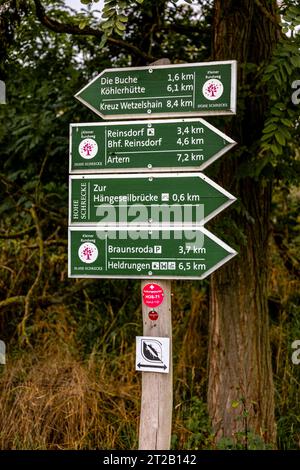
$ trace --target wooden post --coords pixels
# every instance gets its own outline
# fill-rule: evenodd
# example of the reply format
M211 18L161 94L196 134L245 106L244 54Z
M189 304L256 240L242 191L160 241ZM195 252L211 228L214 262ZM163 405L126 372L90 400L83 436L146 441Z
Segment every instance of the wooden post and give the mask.
M173 406L173 381L172 358L172 329L171 306L171 281L161 280L152 280L148 279L141 282L141 294L142 294L144 286L150 282L160 285L164 292L164 300L161 305L155 308L159 316L157 320L150 320L148 314L151 309L144 304L142 298L143 336L147 336L166 337L170 338L170 367L169 374L149 372L142 372L142 387L141 406L139 436L139 450L169 450L171 441L172 410ZM149 65L166 65L170 64L169 58L162 58Z
M170 450L173 399L172 348L171 296L171 281L165 280L151 280L143 280L141 284L142 290L144 286L150 282L157 284L164 290L164 299L161 305L154 309L159 315L158 319L154 321L149 319L148 313L152 310L142 302L143 326L143 336L147 336L166 337L170 338L170 370L168 374L151 372L142 372L142 390L139 440L139 450Z

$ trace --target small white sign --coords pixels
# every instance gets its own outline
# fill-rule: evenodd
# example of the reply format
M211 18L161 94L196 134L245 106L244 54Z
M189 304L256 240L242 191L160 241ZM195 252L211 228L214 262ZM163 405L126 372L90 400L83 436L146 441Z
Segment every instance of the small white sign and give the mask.
M158 337L145 337L138 336L136 339L136 371L150 372L169 373L170 340L170 338Z
M5 82L4 82L0 80L0 104L6 104L6 89Z

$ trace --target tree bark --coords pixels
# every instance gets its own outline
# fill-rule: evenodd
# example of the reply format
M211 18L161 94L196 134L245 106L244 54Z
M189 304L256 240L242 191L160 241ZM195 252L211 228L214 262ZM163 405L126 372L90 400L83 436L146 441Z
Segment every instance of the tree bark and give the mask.
M247 240L245 244L240 243L239 254L236 258L214 274L211 281L208 402L209 412L216 438L229 437L236 441L239 432L245 448L249 445L249 432L261 436L265 442L275 443L276 431L274 415L274 392L271 359L267 297L269 224L271 196L271 184L261 177L244 176L243 168L248 169L257 162L257 142L260 137L268 104L263 88L257 86L258 66L269 58L279 36L278 19L276 15L276 2L265 0L215 0L213 49L215 60L237 59L239 68L238 84L241 89L237 114L225 131L238 142L239 149L229 157L224 157L219 174L219 183L238 197L242 209L238 214L234 211L221 217L231 217L233 228L235 223L242 231ZM251 62L252 68L247 70L244 65Z

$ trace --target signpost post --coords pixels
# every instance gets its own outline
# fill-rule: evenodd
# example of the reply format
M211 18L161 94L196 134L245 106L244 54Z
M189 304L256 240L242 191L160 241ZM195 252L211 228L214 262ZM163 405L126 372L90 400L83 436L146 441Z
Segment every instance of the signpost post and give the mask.
M160 282L159 285L164 294L164 300L156 309L158 317L157 320L152 320L149 316L149 308L143 300L142 305L143 329L144 336L152 336L165 338L169 338L170 342L169 370L169 374L153 372L142 372L142 386L141 409L139 432L139 450L160 449L170 449L171 433L173 398L173 379L172 356L172 329L171 306L171 281L165 280ZM148 282L144 280L141 283L142 292Z
M171 312L171 279L203 279L236 255L235 251L203 227L206 222L234 202L234 197L199 171L205 168L235 145L234 141L204 120L193 116L233 115L236 111L236 61L213 62L171 65L164 59L147 67L106 69L76 94L76 98L102 118L108 120L128 120L124 122L72 124L70 128L70 166L68 270L69 277L113 278L142 279L143 337L137 337L136 369L142 371L142 386L139 449L165 450L170 449L172 413L172 335Z

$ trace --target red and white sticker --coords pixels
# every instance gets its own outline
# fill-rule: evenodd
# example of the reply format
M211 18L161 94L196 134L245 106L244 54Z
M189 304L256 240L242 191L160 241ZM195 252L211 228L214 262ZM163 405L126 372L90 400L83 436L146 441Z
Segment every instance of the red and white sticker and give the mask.
M164 298L164 291L158 284L152 283L144 286L143 291L143 303L147 306L151 308L153 308L157 307L163 302Z
M150 320L154 321L158 319L159 315L158 314L155 310L151 310L148 314Z

